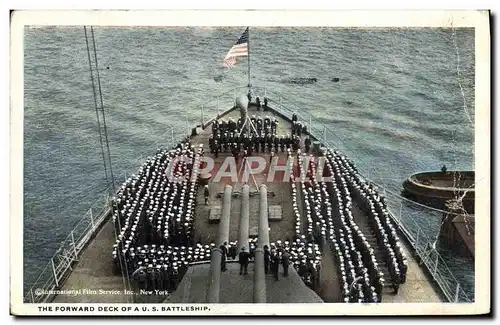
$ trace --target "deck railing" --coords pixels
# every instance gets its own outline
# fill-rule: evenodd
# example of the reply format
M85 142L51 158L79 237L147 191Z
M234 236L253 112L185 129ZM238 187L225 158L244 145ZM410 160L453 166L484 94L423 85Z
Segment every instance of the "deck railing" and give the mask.
M443 258L435 248L435 240L430 238L410 213L404 214L403 204L414 204L404 198L393 194L387 195L383 186L378 185L379 189L385 192L390 206L389 210L392 218L420 260L426 267L432 277L441 289L443 294L449 302L468 302L472 301L446 264ZM36 289L44 291L57 289L71 272L72 265L78 258L84 248L93 237L96 231L109 214L109 197L105 196L103 205L102 198L89 210L65 240L25 296L25 302L47 302L51 295L35 295ZM296 114L300 120L306 123L308 131L313 137L327 147L338 149L348 155L354 155L354 160L366 179L370 180L374 176L373 171L359 160L355 153L348 150L337 135L326 123L322 122L279 93L263 87L251 87L252 98L260 97L262 103L264 97L268 97L268 106L278 113L291 119L292 114ZM241 86L229 90L209 100L199 104L200 111L199 122L194 125L207 126L217 115L221 115L235 106L237 96L241 95L242 90L248 90L248 86ZM161 145L157 142L157 149L167 143L169 147L174 147L177 143L191 134L192 122L187 120L184 127L169 126L162 137L166 141ZM377 175L378 181L383 182L381 175ZM400 206L399 212L395 214L396 206ZM336 144L332 139L338 139Z
M73 265L78 260L86 246L92 239L101 226L110 214L109 198L107 194L100 197L75 226L70 233L61 244L59 248L41 272L39 276L25 295L24 301L28 303L42 303L49 302L56 292L60 289L61 285L67 278L71 274Z

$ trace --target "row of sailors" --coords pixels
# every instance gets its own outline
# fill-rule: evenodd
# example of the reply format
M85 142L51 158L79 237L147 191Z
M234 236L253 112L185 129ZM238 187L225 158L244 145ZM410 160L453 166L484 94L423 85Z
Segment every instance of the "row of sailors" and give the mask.
M181 155L191 158L193 157L193 152L188 147L180 148L174 151L165 151L165 150L158 152L154 158L148 158L146 162L139 169L138 175L132 175L120 188L117 194L116 206L121 211L126 205L129 210L133 208L127 200L142 196L143 196L146 190L150 190L154 185L158 185L159 178L165 175L165 171L173 157ZM189 164L186 169L190 170ZM139 187L143 188L141 193Z
M307 241L306 235L302 235L291 242L287 241L282 242L277 240L276 244L271 243L271 252L279 252L282 250L289 253L290 262L295 268L302 279L311 289L315 290L319 288L321 263L321 253L319 245L313 242Z
M174 292L191 263L210 261L211 255L211 251L215 248L215 244L205 245L198 244L195 246L183 246L145 245L134 248L132 247L129 253L124 256L132 279L135 281L135 286L140 289L153 290L166 290L169 292ZM119 269L119 265L115 261L115 272L118 273Z
M245 134L240 135L234 134L226 134L221 137L216 137L210 136L209 141L209 146L212 154L217 154L220 152L232 152L235 150L238 152L246 150L250 156L254 152L278 152L281 148L281 152L285 152L285 149L291 149L296 152L300 147L301 140L299 136L289 134L280 136L270 135L264 135L258 136L252 135L248 136ZM306 140L305 142L311 143Z
M267 97L264 97L263 102L262 104L261 101L259 97L256 97L256 101L255 101L258 111L262 106L264 109L268 107L268 101ZM247 97L250 104L252 100L252 98L251 94L249 91L247 95Z
M378 194L376 187L372 184L367 182L361 177L356 169L351 164L345 163L346 159L339 158L338 160L343 166L349 176L348 180L350 188L354 195L356 200L360 205L361 209L366 213L377 238L379 245L383 248L383 252L391 274L393 281L399 283L404 283L406 279L407 265L407 261L400 242L395 228L392 224L387 208L387 204L385 199L382 195Z
M406 280L406 274L408 267L407 260L395 228L392 224L386 207L378 195L375 195L375 191L365 185L355 184L351 186L358 191L355 191L357 199L362 209L367 215L372 228L375 229L375 234L378 242L383 248L384 258L388 265L393 280L399 283L404 283Z
M217 246L213 243L204 245L199 243L194 246L169 246L152 244L133 247L123 255L132 278L135 282L136 287L148 290L166 290L170 292L174 291L191 263L211 261L211 252ZM316 288L319 281L319 274L321 262L321 253L318 245L313 243L307 243L304 236L293 241L278 241L270 244L272 252L285 251L289 253L290 261L306 284ZM228 257L235 259L237 255L237 242L231 242L228 246ZM258 242L257 238L249 239L250 247L250 258L253 258ZM120 264L115 260L115 273L119 272Z
M303 279L312 289L316 289L319 284L321 253L317 238L315 238L312 226L313 223L310 210L306 210L306 222L307 228L306 235L303 234L303 226L301 223L301 215L298 206L297 187L296 182L292 181L291 183L292 189L292 205L295 218L295 236L300 239L299 243L305 243L308 237L308 253L313 253L310 248L314 242L314 261L310 268L304 267L306 264L301 258L298 270ZM298 152L298 160L299 170L302 170L303 156ZM292 168L290 168L291 172L290 176L293 181L299 174ZM307 272L300 271L300 270L310 270Z
M292 203L293 211L295 218L295 237L300 238L303 234L301 220L302 219L301 214L299 210L299 205L297 193L297 184L295 180L298 176L298 171L292 167L293 161L290 160L289 163L290 164L289 169L291 171L290 178L290 182L292 190ZM311 239L312 232L307 231L307 237ZM288 155L292 154L288 150ZM299 167L301 166L299 162ZM300 156L300 152L298 155Z
M361 259L367 267L364 277L363 288L370 289L375 288L374 292L380 300L382 296L382 288L390 283L385 283L384 274L380 270L378 263L384 261L377 261L375 254L375 250L371 247L364 234L355 222L352 212L352 201L351 194L348 187L348 183L346 179L347 175L342 168L334 164L333 169L329 159L327 165L330 170L334 170L335 179L336 181L333 185L333 201L337 203L340 208L338 213L343 224L348 225L343 229L347 231L347 236L350 242L354 242L354 244L360 254L359 259ZM373 289L368 292L365 291L364 295L373 296ZM398 287L396 284L395 291Z
M331 161L327 161L327 168L334 171L335 181L330 192L334 203L339 206L338 214L342 223L348 226L343 229L347 231L348 239L352 238L358 250L361 254L363 261L368 267L367 271L376 289L377 294L381 295L382 288L384 284L383 274L380 270L375 256L375 252L368 242L365 236L354 220L352 212L352 200L346 179L346 175L339 166L332 167Z
M363 251L363 245L369 243L359 241L357 236L351 236L351 228L355 225L352 219L350 224L345 222L345 218L341 217L333 218L332 204L329 199L330 195L327 189L326 183L319 183L314 181L307 183L301 183L304 209L307 221L308 233L313 233L316 240L321 241L326 240L329 244L331 248L335 248L333 252L337 259L337 263L341 275L344 301L349 302L378 302L381 295L381 282L377 278L373 281L373 273L379 275L376 269L376 264L368 263L371 272L368 271L363 260L366 260L366 250L363 255L359 250ZM308 169L311 174L316 174L315 164L311 160ZM357 285L353 284L361 279L363 284ZM338 212L342 213L343 210L341 204ZM299 159L299 164L303 163L302 159ZM357 235L361 232L358 227L358 231ZM292 187L292 192L296 191ZM354 254L355 258L350 257ZM339 197L339 201L343 198Z
M398 237L395 229L389 219L388 213L385 209L380 213L373 207L369 207L370 200L367 198L368 196L365 191L364 201L366 199L364 207L373 228L377 230L375 233L377 240L383 247L384 257L388 264L390 273L394 280L400 283L404 283L406 280L406 274L408 267L407 260Z
M151 291L158 290L165 290L172 293L177 287L189 266L187 251L184 247L174 247L170 246L166 247L163 245L158 246L154 245L145 245L141 247L137 247L137 251L131 250L131 253L125 257L130 266L129 270L133 270L131 277L134 282L134 287Z
M292 135L302 136L302 134L307 134L307 126L301 122L292 122L291 131L292 131Z
M190 165L193 152L187 143L174 151L158 153L154 159L150 159L141 167L137 176L133 176L122 188L118 193L114 206L113 220L119 233L113 251L113 255L116 260L121 261L119 254L123 255L127 254L130 248L136 245L156 243L157 244L191 244L192 237L195 202L197 183L185 181L181 183L172 181L166 177L165 168L172 158L183 155L188 158ZM188 175L192 172L197 173L198 163L191 167L184 161L180 161L179 166L175 166L174 176Z
M275 242L271 242L269 251L271 256L280 252L285 251L290 254L289 257L289 263L294 266L298 273L306 284L316 286L319 282L319 273L321 262L321 252L318 244L307 241L306 236L302 235L297 237L294 241L287 240L283 241L279 240ZM235 259L238 251L237 245L237 241L229 243L228 253L228 257ZM249 238L249 248L250 258L253 259L255 250L258 245L258 238ZM265 262L265 268L267 271L270 266L270 259Z
M155 200L155 205L151 204L146 212L148 217L149 224L151 227L152 233L156 235L156 239L151 242L178 245L192 245L192 239L194 215L196 200L195 201L198 185L196 182L186 180L181 183L175 182L174 188L175 192L171 195L176 199L172 200L158 200L158 195ZM195 175L194 179L197 179L196 175L199 173L199 164L200 154L203 150L200 148L193 162L192 167L186 166L186 162L179 162L180 167L180 173L188 177L188 179L192 179L191 176ZM164 199L168 198L164 195Z
M311 212L311 206L315 207L313 202L310 201L307 195L306 188L312 184L308 182L309 183L300 182L300 189L303 193L303 199L302 203L303 207L303 211L305 215L307 230L306 232L309 237L312 238L318 239L318 233L314 231L313 227L314 223L313 219L313 215ZM303 154L298 156L298 165L300 171L305 171L305 178L313 180L315 176L314 161L311 156L309 156L310 160L308 160L309 165L304 168L304 164L307 160L305 159L307 155ZM296 190L293 186L292 191L295 195Z
M240 117L236 122L231 117L227 120L221 119L216 119L212 124L212 135L217 136L217 134L232 133L234 132L241 133L243 126L249 129L251 134L276 135L279 122L276 118L270 118L268 115L263 118L261 116L257 117L254 114L250 119L252 125L245 125L245 121Z
M327 165L329 169L334 171L333 173L336 177L337 183L341 184L342 193L337 193L337 199L342 198L347 201L345 203L349 208L352 204L352 199L350 193L353 193L354 198L360 205L363 211L366 215L373 231L376 235L377 241L385 257L385 261L388 266L394 289L397 293L400 283L404 283L407 267L407 263L395 230L390 222L386 208L382 208L383 204L375 190L371 190L370 195L376 196L380 206L385 214L382 222L378 215L375 206L368 208L366 203L372 201L368 198L367 189L370 187L362 179L359 174L351 164L347 163L345 157L333 152L328 152L327 155L328 160ZM367 261L375 261L373 250L369 245L364 249L369 251L371 258ZM390 240L388 237L384 226L390 229ZM348 220L352 220L352 214L348 210ZM380 276L373 272L372 276L380 280ZM357 226L353 229L359 234ZM365 238L361 235L361 240Z
M127 186L127 191L117 194L118 199L117 199L116 203L117 208L121 211L122 219L125 214L127 208L134 212L134 206L130 204L130 200L134 200L134 203L137 203L137 198L139 197L143 198L145 192L145 197L156 193L151 193L151 189L156 192L161 179L163 185L169 179L165 178L158 178L159 175L166 176L164 170L168 164L170 159L168 159L159 166L146 165L146 172L143 171L143 167L141 167L139 171L142 178L141 180L139 176L133 176L134 182L132 183L133 187L131 191ZM190 171L192 168L188 166L181 166L182 168L177 168L176 175L183 172L179 170ZM125 212L123 209L125 205Z

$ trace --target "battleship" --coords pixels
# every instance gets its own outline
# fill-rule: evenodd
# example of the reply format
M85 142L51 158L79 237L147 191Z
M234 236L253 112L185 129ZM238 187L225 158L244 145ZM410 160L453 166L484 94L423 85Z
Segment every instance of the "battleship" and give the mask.
M93 28L89 36L85 27L85 33L105 170L110 192L87 213L66 239L32 286L26 290L25 303L72 302L115 303L333 303L450 302L473 302L463 290L428 237L415 225L410 226L390 204L389 194L359 171L355 163L328 140L328 126L320 128L305 111L284 101L281 94L250 84L250 54L248 50L249 81L247 85L229 90L233 96L229 105L216 104L217 112L210 117L201 106L200 123L186 129L185 134L172 135L172 142L152 152L135 173L116 188L112 169L102 100ZM240 264L241 255L248 257L248 265Z

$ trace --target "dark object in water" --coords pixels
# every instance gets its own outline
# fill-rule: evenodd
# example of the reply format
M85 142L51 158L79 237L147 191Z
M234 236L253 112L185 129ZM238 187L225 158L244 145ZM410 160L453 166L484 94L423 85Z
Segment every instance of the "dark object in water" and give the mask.
M333 82L338 82L340 79L337 77L335 77L330 80Z
M221 82L223 78L223 75L217 75L219 76L214 76L213 78L215 82Z
M312 84L317 82L317 77L307 78L299 77L301 78L291 78L287 80L285 80L285 82L295 84Z
M474 206L475 190L474 186L475 176L475 171L449 171L441 172L425 172L412 175L403 183L403 188L402 195L417 202L439 209L448 210L448 201L458 198L462 198L461 203L466 212L474 214Z

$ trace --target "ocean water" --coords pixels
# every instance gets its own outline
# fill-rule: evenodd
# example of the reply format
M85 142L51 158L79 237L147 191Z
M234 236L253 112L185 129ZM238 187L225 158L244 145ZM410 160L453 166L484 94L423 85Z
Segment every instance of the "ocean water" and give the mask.
M474 35L474 29L418 29L264 28L254 27L250 32L252 83L283 94L286 103L294 103L332 131L327 133L328 139L346 153L372 179L391 191L399 192L403 181L412 173L440 169L444 163L449 169L466 170L473 168L474 136ZM63 240L106 187L83 27L25 28L24 54L24 282L27 289L35 280ZM247 60L243 58L231 69L221 68L222 58L244 30L239 28L114 28L94 28L100 69L101 82L114 176L119 182L136 170L144 158L155 153L158 147L169 144L172 126L178 134L201 120L201 103L235 87L247 84ZM464 282L468 293L474 292L474 261L449 255L444 256L458 279ZM424 216L419 219L430 237L439 232L439 216ZM318 83L301 85L284 82L294 77L317 77ZM220 106L231 103L233 90L220 99ZM216 105L204 109L205 118L216 114ZM223 75L222 82L214 82L215 75ZM341 81L334 83L329 80L338 76Z

